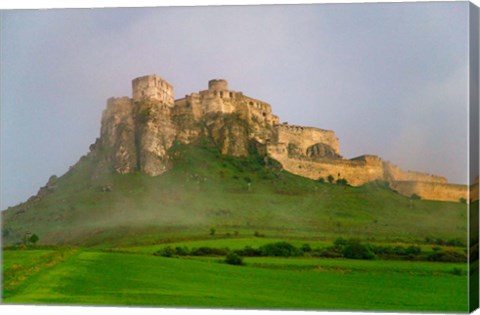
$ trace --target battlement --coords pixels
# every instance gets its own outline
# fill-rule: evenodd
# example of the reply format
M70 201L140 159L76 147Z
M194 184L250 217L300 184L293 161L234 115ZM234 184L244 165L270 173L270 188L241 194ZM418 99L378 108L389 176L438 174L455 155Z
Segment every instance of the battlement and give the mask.
M147 99L151 99L155 100L160 101L169 106L172 107L174 106L174 89L172 85L165 80L156 75L148 75L146 76L139 77L132 80L132 93L134 101L139 101Z

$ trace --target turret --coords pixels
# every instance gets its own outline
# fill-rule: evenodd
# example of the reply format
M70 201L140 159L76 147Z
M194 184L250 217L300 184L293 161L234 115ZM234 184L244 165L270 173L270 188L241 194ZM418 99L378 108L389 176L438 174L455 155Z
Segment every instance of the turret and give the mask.
M175 106L174 105L174 90L172 85L158 76L156 75L149 75L145 76L139 77L132 81L132 92L134 101L139 101L147 99L157 100L171 107Z
M209 88L209 90L218 91L228 91L228 83L226 80L222 79L212 79L214 80L210 80L208 84Z

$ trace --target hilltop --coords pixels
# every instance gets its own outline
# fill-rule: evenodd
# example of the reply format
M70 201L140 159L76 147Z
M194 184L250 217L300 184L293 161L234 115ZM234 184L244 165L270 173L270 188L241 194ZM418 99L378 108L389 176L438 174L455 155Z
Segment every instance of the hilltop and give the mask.
M466 206L458 201L467 196L466 186L448 184L445 178L417 172L406 172L378 157L367 155L348 160L341 156L339 142L334 132L317 128L280 124L269 104L229 89L226 80L210 80L208 89L174 100L173 86L154 74L132 80L133 97L110 98L103 114L100 136L85 155L62 177L52 176L44 187L26 202L2 212L4 244L17 244L27 232L38 233L43 244L82 244L86 245L159 242L159 240L204 237L212 227L222 235L262 235L301 238L332 238L339 235L384 240L422 241L430 237L446 239L464 239L466 234ZM439 201L416 200L420 198L443 200Z

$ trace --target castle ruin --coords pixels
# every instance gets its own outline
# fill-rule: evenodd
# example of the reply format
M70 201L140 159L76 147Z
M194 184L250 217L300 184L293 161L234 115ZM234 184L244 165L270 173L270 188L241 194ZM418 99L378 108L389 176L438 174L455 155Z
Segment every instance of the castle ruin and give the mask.
M101 137L93 148L101 147L109 152L108 158L117 172L124 174L139 170L153 176L160 175L171 167L167 152L176 140L182 143L191 143L203 136L210 136L223 155L246 156L252 143L267 156L279 162L286 171L315 180L331 178L335 180L343 179L353 186L358 186L374 181L384 181L393 189L406 196L417 195L424 199L450 201L468 200L468 186L449 184L444 177L419 172L405 171L377 156L365 155L350 159L346 159L341 156L339 141L334 131L279 123L279 118L273 114L270 104L230 89L226 80L218 79L208 81L208 89L190 94L175 100L173 86L155 74L137 78L132 81L132 97L110 98L102 117Z

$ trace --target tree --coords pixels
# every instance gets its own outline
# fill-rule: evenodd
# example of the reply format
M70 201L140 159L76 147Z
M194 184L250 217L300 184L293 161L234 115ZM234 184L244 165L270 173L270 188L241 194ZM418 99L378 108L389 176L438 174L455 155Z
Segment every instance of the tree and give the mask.
M419 194L413 193L410 197L411 200L420 200L421 198L421 196L417 195Z
M216 231L217 230L213 227L211 227L210 230L210 235L213 236L215 235Z
M38 242L39 238L36 234L32 234L34 235L31 235L29 239L27 240L34 245Z
M330 174L327 178L327 180L331 185L334 181L334 177L331 175Z
M226 257L225 260L225 261L227 264L236 265L243 265L243 258L237 254L233 252L229 252Z
M375 259L375 255L367 245L363 245L359 240L353 239L349 239L343 250L343 253L344 257L352 259Z

